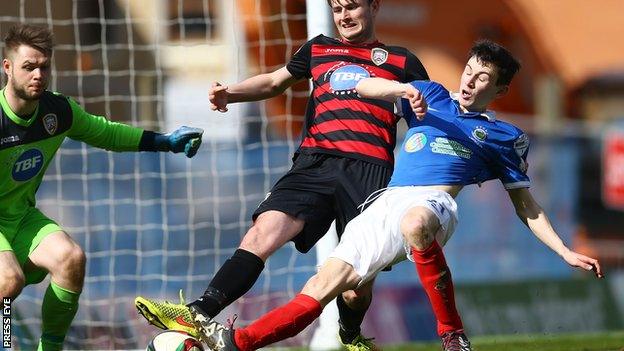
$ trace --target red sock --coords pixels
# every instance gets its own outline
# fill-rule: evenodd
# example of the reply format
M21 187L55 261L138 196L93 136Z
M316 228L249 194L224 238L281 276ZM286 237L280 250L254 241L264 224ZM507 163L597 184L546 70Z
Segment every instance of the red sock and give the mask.
M298 294L288 303L269 312L245 328L235 329L234 339L236 344L241 351L245 351L256 350L262 347L293 336L300 332L314 321L321 314L322 308L319 302L312 297L302 294Z
M430 247L422 251L412 248L412 253L421 282L429 298L435 316L437 320L437 331L440 336L447 332L461 330L463 326L455 305L454 290L450 271L446 263L442 249L435 239Z

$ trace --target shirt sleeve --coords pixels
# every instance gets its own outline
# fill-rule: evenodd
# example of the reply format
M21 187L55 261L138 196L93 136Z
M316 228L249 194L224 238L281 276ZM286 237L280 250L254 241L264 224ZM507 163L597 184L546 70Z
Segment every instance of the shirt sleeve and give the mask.
M433 83L431 81L425 80L415 80L408 83L417 88L426 100L432 88Z
M308 79L312 77L310 69L311 51L312 45L315 38L310 40L298 49L287 64L286 67L292 76L297 79L308 78Z
M428 80L430 79L427 72L425 68L421 62L414 54L407 50L406 65L406 73L404 82L410 82L416 80Z
M498 159L499 163L499 177L506 190L513 189L530 187L530 180L526 172L528 168L527 157L530 143L528 138L525 133L521 133L516 138L503 143Z
M68 98L72 110L73 118L72 125L68 133L68 137L72 139L84 142L92 146L111 151L138 151L140 141L143 134L143 130L139 128L120 123L109 121L105 117L92 115L83 110L73 99Z

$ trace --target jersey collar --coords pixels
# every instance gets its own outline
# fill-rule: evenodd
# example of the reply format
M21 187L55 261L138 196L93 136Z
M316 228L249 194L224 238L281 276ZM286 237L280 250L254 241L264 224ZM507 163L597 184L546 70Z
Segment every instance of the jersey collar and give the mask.
M0 104L2 109L9 118L15 123L21 126L26 127L30 126L35 119L38 113L39 103L31 116L27 119L20 118L19 116L12 111L5 96L5 90L4 88L0 90Z
M371 48L380 46L384 46L384 44L378 40L375 40L374 42L359 44L353 44L346 41L341 38L337 38L341 43L348 46L357 47Z
M467 112L462 114L463 117L475 118L480 117L484 117L490 122L495 122L496 120L496 115L495 111L491 110L487 110L484 112ZM449 92L449 94L452 100L459 105L458 102L458 93ZM460 110L461 112L461 108L462 107L458 106Z

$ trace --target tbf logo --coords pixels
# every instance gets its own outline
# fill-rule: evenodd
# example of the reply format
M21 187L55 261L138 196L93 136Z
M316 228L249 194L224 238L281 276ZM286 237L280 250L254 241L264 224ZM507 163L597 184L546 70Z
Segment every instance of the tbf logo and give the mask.
M346 94L355 92L355 87L360 80L366 78L370 77L371 75L366 69L360 66L354 65L347 65L341 67L337 69L331 74L330 81L330 85L333 92L337 94Z
M354 72L338 72L334 73L335 78L333 78L337 81L356 81L356 82L364 78L367 78L368 76L367 74Z
M37 175L41 169L43 165L44 158L42 152L37 149L30 149L25 152L20 156L18 157L13 166L12 173L13 179L17 181L25 181L30 179Z

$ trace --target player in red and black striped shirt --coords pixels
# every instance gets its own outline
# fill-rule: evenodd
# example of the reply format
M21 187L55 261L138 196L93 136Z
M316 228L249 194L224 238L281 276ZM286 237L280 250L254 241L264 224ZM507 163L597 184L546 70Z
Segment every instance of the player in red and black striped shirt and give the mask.
M376 41L354 45L344 41L319 35L301 47L286 66L286 70L295 78L312 78L313 88L307 108L303 140L298 152L308 155L313 154L324 154L359 160L387 167L392 167L397 118L393 111L393 105L380 100L366 99L359 97L355 91L355 85L360 79L370 77L383 77L391 80L402 81L411 79L427 79L426 73L419 60L405 48L388 46Z
M405 48L385 45L377 40L373 21L379 9L379 0L328 0L340 38L335 39L320 35L310 40L297 51L287 65L271 73L261 74L229 86L214 83L209 95L213 110L226 112L228 103L261 100L276 96L301 79L312 79L313 86L306 113L302 142L295 155L293 167L275 185L253 215L254 223L243 239L239 249L227 260L213 279L203 296L189 305L197 314L211 318L250 289L264 268L264 261L280 247L292 239L299 251L306 253L327 232L332 221L336 220L337 231L340 236L346 224L359 213L357 206L365 201L368 195L386 186L392 173L397 118L394 114L393 103L359 97L355 90L358 80L369 77L379 77L402 82L429 79L419 59ZM361 341L360 325L370 301L372 282L358 291L337 300L340 314L340 335L344 344ZM161 310L164 305L139 297L136 306L150 320L158 320L169 329L180 329L173 320L170 326ZM416 113L423 115L427 107L419 95L412 99L422 102ZM188 310L168 303L167 307L178 309L183 317L188 315Z

